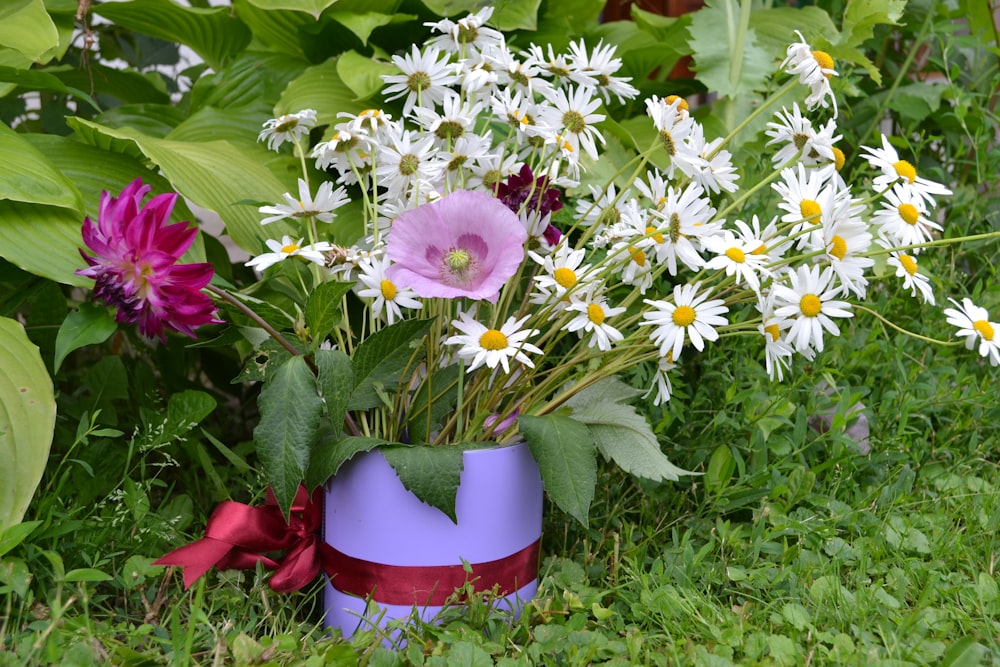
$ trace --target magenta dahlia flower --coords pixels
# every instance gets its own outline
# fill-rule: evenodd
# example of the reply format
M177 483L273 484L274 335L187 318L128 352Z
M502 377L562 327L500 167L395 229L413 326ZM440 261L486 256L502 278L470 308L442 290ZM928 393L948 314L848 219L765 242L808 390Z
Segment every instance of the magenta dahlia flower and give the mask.
M177 198L175 193L156 195L143 208L142 200L151 188L138 178L122 190L117 198L103 191L96 225L88 216L82 226L82 239L96 257L79 250L89 267L76 272L95 280L94 294L97 298L117 309L116 320L121 323L135 323L143 337L165 339L164 326L193 337L196 326L222 322L215 317L216 309L210 297L201 291L213 277L213 269L210 263L176 264L178 260L194 241L198 230L186 223L166 224Z
M413 289L420 297L464 297L495 301L502 286L516 271L523 259L527 233L516 214L501 202L488 194L476 191L456 191L438 200L406 211L393 221L387 247L387 256L394 264L388 268L388 279Z

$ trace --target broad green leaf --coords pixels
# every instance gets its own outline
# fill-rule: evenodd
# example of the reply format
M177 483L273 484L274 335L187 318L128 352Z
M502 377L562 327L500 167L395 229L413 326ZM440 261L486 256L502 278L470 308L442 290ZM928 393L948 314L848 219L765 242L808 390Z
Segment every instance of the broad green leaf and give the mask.
M773 58L757 44L755 31L741 23L741 5L735 0L709 0L703 8L692 15L690 29L694 66L700 81L711 91L715 91L721 96L735 98L762 89L774 66Z
M43 0L6 0L0 6L0 46L11 48L34 62L44 62L48 52L57 48L59 44L59 35L55 25L45 8Z
M86 303L82 303L78 310L71 312L65 319L59 329L55 343L54 372L58 372L62 362L69 353L88 345L101 343L108 339L117 329L117 324L112 314L105 308Z
M343 352L339 350L318 350L315 355L319 385L334 432L339 437L341 433L346 414L348 402L354 385L353 365L349 357Z
M12 319L0 318L0 392L0 464L0 534L4 534L10 526L20 523L45 469L54 431L56 412L53 385L37 347L29 340L21 324Z
M270 371L259 396L260 421L254 432L257 454L282 513L287 517L293 499L309 465L310 452L315 442L322 414L323 404L317 389L316 379L302 356L294 356L276 369Z
M96 102L86 93L79 89L68 86L59 78L50 72L38 70L19 69L6 66L0 66L0 81L12 83L19 87L34 90L45 90L58 92L74 96L78 99L85 102L95 110L101 111Z
M109 109L93 120L103 126L112 128L129 127L146 135L159 138L164 138L188 116L186 112L171 105L165 104L127 104Z
M404 320L387 327L369 336L358 346L353 357L355 378L355 387L349 403L349 409L354 410L371 408L383 404L375 389L376 385L380 385L390 393L394 392L398 383L402 372L411 364L423 357L424 351L416 346L430 326L432 320Z
M120 70L97 63L92 63L87 71L77 67L63 66L47 68L44 72L50 74L72 89L89 90L93 87L96 95L113 97L125 104L170 104L170 95L161 75L154 73L143 73L131 70Z
M919 82L899 87L894 95L888 100L888 106L899 113L902 117L918 122L923 120L938 110L941 104L942 94L948 90L949 86L943 83L937 84L926 82Z
M572 418L559 415L531 416L524 415L518 419L519 431L523 434L538 465L547 495L561 509L587 526L590 505L593 499L597 477L597 466L596 453L591 432L585 424Z
M457 406L459 376L463 371L459 365L451 365L437 370L426 379L412 398L407 417L410 441L417 444L429 441L432 433L440 427L442 418Z
M353 287L353 283L331 282L320 283L309 295L305 310L306 323L313 341L317 345L325 339L341 321L343 315L344 297Z
M353 33L366 46L371 33L378 28L395 22L394 16L375 12L348 12L335 10L328 12L326 16L342 25Z
M983 664L983 658L988 655L989 649L970 636L964 636L954 641L942 657L937 667L974 667Z
M257 156L259 161L263 162L274 157L274 153L267 150L264 144L256 142L263 123L271 117L271 106L261 103L247 106L223 108L204 106L173 128L165 138L172 141L199 142L226 140L233 144L238 145Z
M717 447L710 458L704 479L705 487L710 491L717 493L723 490L728 484L735 470L735 460L728 444L722 444Z
M394 74L399 71L394 65L376 61L372 58L363 56L354 51L349 51L342 54L337 61L337 72L344 84L348 86L355 95L355 100L366 100L377 94L385 85L381 77L384 74Z
M750 26L756 33L758 43L776 59L775 67L778 63L777 59L783 59L789 45L799 40L796 29L808 40L821 35L832 42L839 33L829 14L818 7L810 5L802 7L780 7L765 9L755 9L750 15Z
M508 0L501 3L495 3L494 12L488 24L502 31L523 30L534 31L537 27L537 16L541 0ZM460 18L467 14L480 10L483 6L482 0L422 0L423 4L429 9L440 16Z
M0 532L0 559L14 548L23 542L35 529L43 523L42 521L29 521L21 523L15 524Z
M143 34L188 46L216 70L222 69L229 57L243 50L251 41L251 32L227 7L202 9L182 6L169 0L136 0L131 2L102 3L94 6L93 11L116 24Z
M305 66L306 50L303 35L310 31L315 30L318 24L315 18L307 13L299 11L260 8L251 0L234 0L233 5L237 15L251 30L256 41L264 45L270 50L302 60Z
M336 3L339 0L249 0L252 5L264 10L288 10L307 13L317 19L326 8Z
M298 112L304 109L317 109L317 125L332 124L342 121L337 116L338 112L358 113L366 108L365 104L357 99L355 94L341 78L338 72L338 57L334 57L321 64L309 68L290 82L275 107L275 115Z
M86 266L77 251L82 243L80 230L83 216L69 209L5 200L0 200L0 256L25 271L65 284L81 286L92 286L94 281L75 275L75 271Z
M676 481L680 475L692 474L673 465L663 453L657 439L646 418L624 402L642 393L614 377L602 380L581 391L566 402L574 419L587 425L596 446L605 457L613 461L627 473L654 481Z
M73 183L60 173L46 156L36 149L21 135L0 122L0 199L66 208L82 216L83 206L80 194Z
M216 400L207 392L195 390L185 390L171 395L168 402L166 419L163 426L160 437L166 441L180 438L185 435L213 411L217 405Z
M337 472L344 463L360 453L367 452L377 448L400 444L390 442L379 438L352 436L338 440L320 441L312 453L309 463L309 467L306 482L307 488L312 489L324 484Z
M403 446L382 448L382 453L389 464L395 471L403 485L407 489L423 502L441 511L457 524L455 506L457 492L463 468L463 449L458 446Z
M225 68L217 73L200 77L193 87L191 93L191 108L195 110L208 106L224 109L266 106L271 107L276 103L289 81L306 69L306 63L300 59L284 54L253 50L244 52L237 57ZM262 123L270 117L270 113L258 121Z
M65 583L80 582L96 582L107 581L112 579L111 575L94 568L77 568L66 573L61 581Z
M77 117L67 121L87 142L117 150L129 152L128 146L133 146L158 166L177 191L199 206L216 212L225 224L227 233L243 249L254 255L264 248L263 239L268 236L295 233L286 222L275 222L265 230L261 227L257 207L239 203L247 201L280 201L285 189L273 174L247 151L226 141L184 142L153 138L127 128L110 129Z
M879 25L897 25L907 3L906 0L848 0L843 16L842 28L837 41L830 40L829 53L835 60L846 61L864 67L876 84L881 84L881 73L872 61L865 55L862 45L874 35L874 28Z

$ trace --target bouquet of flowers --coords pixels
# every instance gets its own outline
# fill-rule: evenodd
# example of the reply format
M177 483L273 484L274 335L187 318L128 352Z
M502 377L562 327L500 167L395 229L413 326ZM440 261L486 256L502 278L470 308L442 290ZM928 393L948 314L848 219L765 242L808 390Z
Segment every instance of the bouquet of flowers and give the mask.
M683 98L646 98L647 131L625 138L636 150L625 158L603 154L605 105L637 97L611 45L574 43L565 54L537 45L516 53L489 24L490 8L457 20L432 24L436 37L393 61L401 73L384 77L386 107L345 115L319 135L314 109L267 120L258 138L274 151L294 150L302 165L297 191L260 208L264 230L277 230L249 263L261 280L241 290L210 279L206 266L175 264L192 234L163 226L171 196L160 196L142 208L140 185L104 202L99 223L85 225L90 277L97 279L97 293L149 335L162 335L164 324L189 335L197 325L218 321L206 288L223 304L249 355L242 379L263 382L256 450L279 505L286 513L301 482L316 488L356 453L381 448L409 490L452 517L463 449L527 441L553 503L586 524L601 455L635 476L661 482L693 473L674 466L635 401L668 402L676 369L723 337L747 336L759 341L761 360L772 380L783 381L797 357L812 359L857 311L880 317L864 301L875 269L932 306L937 298L917 262L925 249L963 239L942 239L936 200L951 193L942 185L920 176L886 136L877 147L861 147L872 176L851 184L840 175L846 157L838 146L834 61L798 37L776 70L775 83L802 93L800 103L776 110L774 93L728 136L710 138ZM1000 364L1000 344L987 312L966 298L944 311L948 322L993 365ZM732 139L752 121L774 111L766 129L771 169L751 179L733 163ZM633 388L621 374L646 367L650 382Z

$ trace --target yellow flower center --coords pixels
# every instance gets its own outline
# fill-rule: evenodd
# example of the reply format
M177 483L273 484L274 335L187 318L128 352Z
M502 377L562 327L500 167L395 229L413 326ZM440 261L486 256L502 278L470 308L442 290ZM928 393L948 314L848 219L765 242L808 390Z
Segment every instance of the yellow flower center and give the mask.
M843 151L836 147L832 147L832 151L834 155L834 159L835 167L838 172L841 171L846 161L846 157Z
M904 254L900 254L898 257L900 264L909 275L915 275L917 272L917 263L911 256Z
M606 317L604 309L598 304L589 304L587 311L588 319L596 325L601 325L604 321Z
M385 300L392 301L395 297L397 293L397 288L391 280L383 279L380 284L381 293Z
M577 281L577 277L574 271L566 267L560 267L555 270L553 276L556 282L565 289L569 289L575 285Z
M746 258L745 257L745 253L739 248L733 247L726 250L725 254L728 258L737 263L744 263Z
M640 249L633 247L629 249L632 261L636 263L639 267L644 267L646 262L646 256L645 252Z
M907 223L914 226L919 220L919 212L917 208L911 204L907 203L903 203L898 206L898 212L901 218Z
M655 227L647 226L645 231L646 235L649 235L657 244L661 244L664 242L664 238L663 234L657 232Z
M804 220L815 222L819 222L818 218L821 214L821 207L817 201L808 199L803 199L800 204L800 211Z
M294 243L286 245L281 248L281 252L285 254L292 254L299 250L301 247Z
M508 346L508 342L507 338L501 331L494 329L489 329L480 336L479 344L483 349L492 351L503 350Z
M770 336L772 342L777 341L780 335L779 325L776 323L772 323L774 324L766 325L764 328L765 333Z
M989 321L983 320L979 320L973 323L973 327L982 337L984 339L988 341L992 341L994 337L994 329Z
M693 308L687 305L681 305L675 309L672 315L672 320L675 325L683 327L690 326L695 320L696 314Z
M834 70L835 67L835 63L832 57L826 52L816 50L818 51L812 51L812 55L821 68L825 70ZM824 74L828 79L832 76L830 73L824 72Z
M800 309L803 315L807 317L816 317L821 311L822 306L820 298L814 294L805 294L800 301Z
M843 260L847 252L847 245L845 240L839 235L834 235L829 249L829 253L838 260Z
M914 166L906 160L901 160L894 163L893 166L898 176L907 180L911 184L913 184L916 178L916 171Z
M679 105L678 103L677 109L681 111L689 111L689 105L685 99L680 97L676 95L669 95L662 101L668 106L672 105L679 100Z
M759 247L754 250L753 250L751 254L756 255L761 255L766 254L767 250L767 248L765 244L761 244Z

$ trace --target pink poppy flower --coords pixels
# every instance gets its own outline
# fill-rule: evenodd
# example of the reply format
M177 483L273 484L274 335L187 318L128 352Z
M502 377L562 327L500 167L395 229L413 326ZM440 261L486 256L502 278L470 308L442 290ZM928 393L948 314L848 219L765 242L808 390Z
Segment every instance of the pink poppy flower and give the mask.
M213 269L210 263L176 264L194 241L198 230L184 223L166 224L177 198L174 193L155 196L143 208L142 199L152 189L137 178L116 197L103 191L97 224L86 217L82 227L83 240L96 257L79 250L89 267L76 273L96 280L94 291L97 298L118 309L116 320L121 323L135 323L143 337L165 339L164 326L195 338L194 328L206 324L222 322L215 317L216 309L210 297L201 291L212 279Z
M476 191L457 191L438 200L404 212L392 224L387 247L387 256L394 264L388 268L389 279L411 288L421 297L431 297L485 299L495 302L503 285L517 270L523 259L527 233L517 216L501 202L488 194Z

